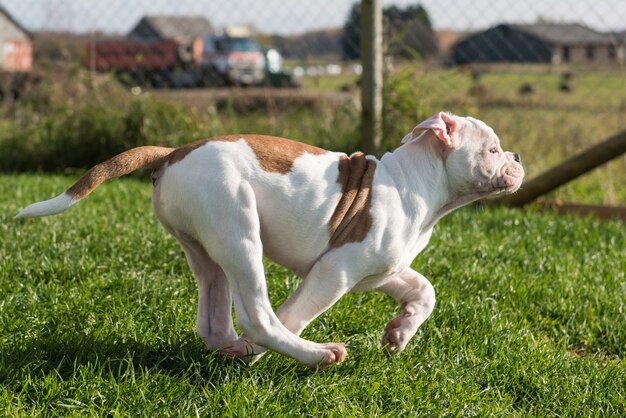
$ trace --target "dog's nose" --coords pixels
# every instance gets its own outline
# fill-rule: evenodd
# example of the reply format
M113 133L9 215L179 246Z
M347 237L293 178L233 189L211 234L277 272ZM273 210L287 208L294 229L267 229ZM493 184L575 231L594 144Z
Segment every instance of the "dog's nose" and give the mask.
M513 155L514 160L519 163L521 163L521 158L519 154L515 153Z

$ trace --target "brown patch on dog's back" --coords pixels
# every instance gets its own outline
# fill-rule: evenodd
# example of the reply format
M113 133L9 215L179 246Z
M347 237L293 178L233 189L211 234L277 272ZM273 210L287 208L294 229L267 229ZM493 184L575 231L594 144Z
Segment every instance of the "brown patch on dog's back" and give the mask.
M292 169L294 161L304 153L315 155L321 155L327 152L326 150L307 144L278 137L258 135L243 135L243 137L254 152L259 162L261 167L264 171L285 174L289 173Z
M342 187L342 195L329 223L329 244L331 248L337 248L347 243L363 241L371 228L373 222L371 214L371 190L376 164L374 160L367 159L363 153L355 153L350 158L344 157L339 161L339 173L337 181Z
M253 151L258 161L260 166L264 171L285 174L289 173L292 169L294 161L304 153L315 155L320 155L326 153L326 150L306 144L279 137L260 135L225 135L195 142L177 149L170 156L168 161L170 165L174 164L182 160L190 153L196 149L211 141L218 141L235 142L243 139Z

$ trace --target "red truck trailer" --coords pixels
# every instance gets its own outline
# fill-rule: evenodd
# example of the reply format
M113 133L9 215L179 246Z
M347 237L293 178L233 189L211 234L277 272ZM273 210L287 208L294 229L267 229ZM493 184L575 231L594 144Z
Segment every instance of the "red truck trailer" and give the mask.
M94 71L115 73L123 83L131 85L147 85L153 87L192 87L212 84L213 80L212 74L203 74L203 68L199 63L202 51L196 42L187 45L168 40L148 42L126 39L116 40L91 42L86 47L86 52L83 59L83 65Z
M125 39L92 42L87 45L82 65L95 71L104 72L113 72L127 85L147 85L153 87L168 87L172 88L220 85L258 85L265 82L265 58L255 39L248 37L240 37L206 35L186 44L168 40L149 42Z

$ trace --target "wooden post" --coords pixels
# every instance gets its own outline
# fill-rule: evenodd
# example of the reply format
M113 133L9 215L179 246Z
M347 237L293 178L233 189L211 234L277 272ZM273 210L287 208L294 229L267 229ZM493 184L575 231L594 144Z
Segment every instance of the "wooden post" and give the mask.
M522 188L514 194L496 200L495 202L504 204L510 206L522 206L587 172L621 155L626 152L626 131L623 131L591 147L574 156L555 167L543 173L537 177L523 184Z
M364 152L368 154L376 154L380 151L382 134L382 86L383 78L382 11L381 0L361 0L360 32L360 54L363 71L361 81L361 94L362 112L361 116L362 126L362 147Z

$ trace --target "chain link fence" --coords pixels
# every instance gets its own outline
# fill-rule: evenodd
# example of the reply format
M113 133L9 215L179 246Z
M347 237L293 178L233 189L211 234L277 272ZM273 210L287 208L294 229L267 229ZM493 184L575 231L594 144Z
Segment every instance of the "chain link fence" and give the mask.
M30 84L47 85L82 72L111 75L131 93L155 92L156 96L188 103L208 103L216 97L259 96L300 100L304 97L332 97L353 107L359 96L360 58L360 3L347 1L232 0L227 2L189 0L165 1L0 0L1 87L6 109L23 98ZM477 116L492 125L506 143L521 149L530 176L606 137L626 129L626 2L613 0L486 1L383 1L384 37L384 102L383 135L392 147L419 119L442 109ZM610 204L626 204L626 160L622 157L602 168L591 183L572 183L564 197ZM328 137L335 135L329 126Z

